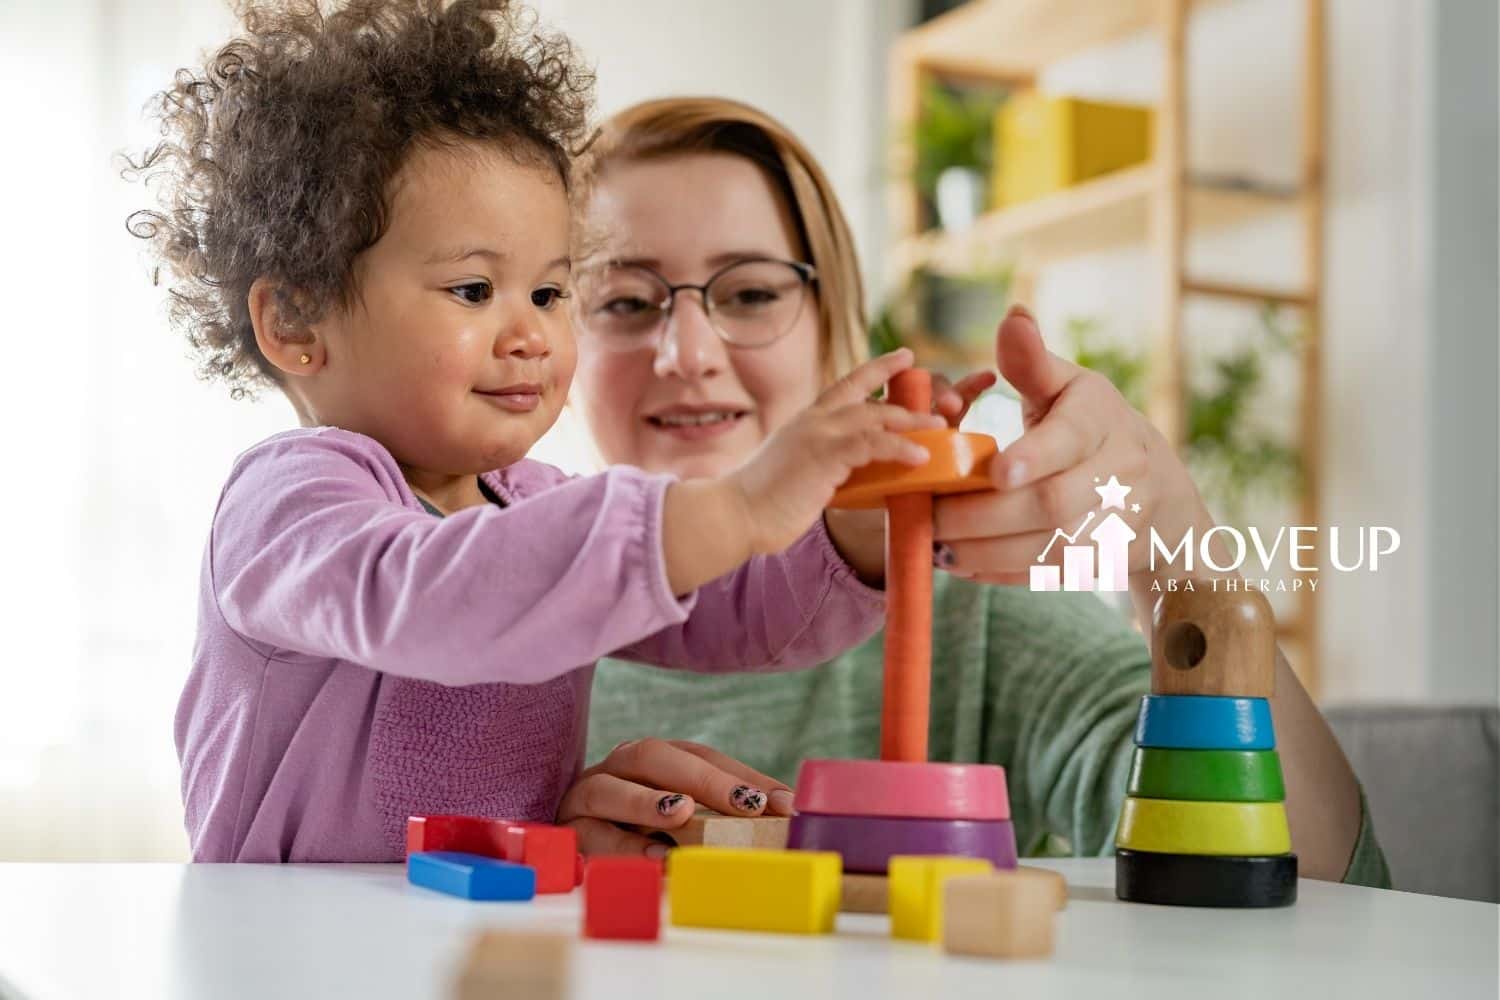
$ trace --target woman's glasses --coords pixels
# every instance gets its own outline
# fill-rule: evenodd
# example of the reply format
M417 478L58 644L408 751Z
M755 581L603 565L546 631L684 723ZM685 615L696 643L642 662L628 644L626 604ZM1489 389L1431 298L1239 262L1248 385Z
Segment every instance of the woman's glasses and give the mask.
M577 283L576 316L581 332L613 350L655 349L666 329L679 291L697 291L711 326L726 344L743 348L766 347L789 332L805 308L809 286L816 278L813 266L799 262L749 258L729 265L714 274L702 285L672 284L645 266L610 264L582 272Z

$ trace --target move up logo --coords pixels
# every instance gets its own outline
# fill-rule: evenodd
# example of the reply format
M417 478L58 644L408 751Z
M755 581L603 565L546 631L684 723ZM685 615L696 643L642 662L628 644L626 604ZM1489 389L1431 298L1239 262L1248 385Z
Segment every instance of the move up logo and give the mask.
M1282 592L1317 589L1319 565L1307 561L1317 551L1320 529L1316 526L1282 526L1269 538L1254 526L1245 531L1229 526L1216 526L1196 537L1192 527L1171 545L1150 527L1148 565L1153 572L1170 565L1192 574L1200 566L1217 573L1240 573L1253 555L1265 575L1284 551L1290 569L1299 575L1289 581L1267 575L1235 579L1181 579L1153 580L1152 590L1253 589ZM1118 512L1127 510L1125 500L1132 488L1111 475L1107 483L1093 487L1100 497L1099 509L1089 511L1071 533L1058 527L1030 570L1029 585L1032 591L1086 591L1121 592L1129 590L1129 547L1138 535ZM1329 560L1335 571L1350 572L1366 567L1377 572L1380 558L1398 551L1401 537L1393 527L1375 526L1355 529L1353 541L1336 526L1326 529ZM1058 543L1062 543L1061 565L1050 560ZM1226 562L1216 556L1219 542L1230 555ZM1139 514L1141 505L1132 502L1128 511Z

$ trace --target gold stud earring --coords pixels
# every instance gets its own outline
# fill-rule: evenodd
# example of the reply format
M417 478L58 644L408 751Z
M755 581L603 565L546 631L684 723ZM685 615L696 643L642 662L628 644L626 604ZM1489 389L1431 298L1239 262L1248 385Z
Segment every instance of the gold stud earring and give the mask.
M312 360L310 355L306 353L302 353L299 358L299 362L304 365L309 364Z

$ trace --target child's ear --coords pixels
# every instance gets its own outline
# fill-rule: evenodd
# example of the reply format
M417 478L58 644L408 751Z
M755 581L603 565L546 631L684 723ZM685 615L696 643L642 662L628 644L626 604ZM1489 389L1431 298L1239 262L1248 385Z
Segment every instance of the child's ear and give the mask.
M248 294L248 309L257 344L263 355L278 369L287 375L308 375L320 369L325 358L322 344L310 328L286 314L278 287L262 276L254 281Z

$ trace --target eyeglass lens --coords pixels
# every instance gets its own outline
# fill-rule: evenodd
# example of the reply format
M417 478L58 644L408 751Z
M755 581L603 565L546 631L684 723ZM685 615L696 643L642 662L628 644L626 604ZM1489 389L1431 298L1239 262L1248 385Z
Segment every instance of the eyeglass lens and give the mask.
M709 283L703 296L710 321L725 342L738 346L763 346L783 336L796 322L806 301L806 278L798 268L780 261L745 261L720 271ZM673 295L665 281L649 269L635 266L612 266L590 275L580 281L580 324L591 334L620 346L644 346L664 329ZM678 289L678 298L694 294L691 289Z

